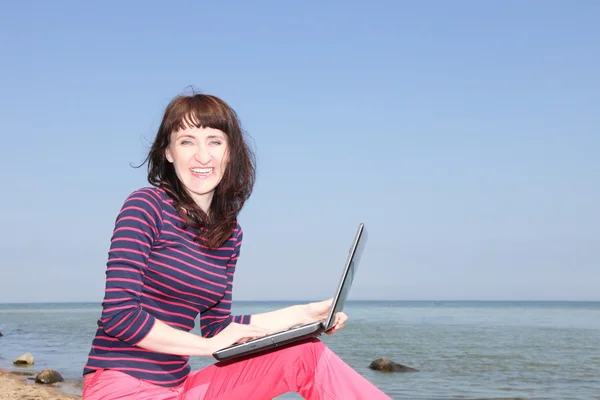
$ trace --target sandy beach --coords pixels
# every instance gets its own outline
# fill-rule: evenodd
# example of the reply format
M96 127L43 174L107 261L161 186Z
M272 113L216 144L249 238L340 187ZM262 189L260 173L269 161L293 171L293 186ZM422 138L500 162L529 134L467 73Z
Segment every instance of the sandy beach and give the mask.
M81 396L68 394L59 390L52 385L35 384L32 380L28 381L28 377L32 378L36 375L29 376L19 372L4 370L0 370L0 400L64 400L81 399Z

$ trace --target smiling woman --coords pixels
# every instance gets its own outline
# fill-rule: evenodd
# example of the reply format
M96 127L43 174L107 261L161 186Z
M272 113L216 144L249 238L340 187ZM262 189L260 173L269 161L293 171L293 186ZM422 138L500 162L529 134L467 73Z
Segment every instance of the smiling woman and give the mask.
M178 178L194 200L207 215L216 186L220 183L228 160L226 136L221 131L210 128L193 128L184 129L173 133L174 137L166 151L166 159L172 163Z
M296 326L321 321L331 308L331 300L298 305L253 315L231 315L234 275L243 239L243 231L237 220L238 214L251 193L255 177L254 157L247 145L235 112L223 101L214 95L179 96L168 105L148 157L148 180L152 186L139 189L129 195L116 219L107 263L105 289L102 310L84 371L84 400L169 399L270 399L289 391L297 392L307 399L383 399L388 397L345 363L317 338L235 361L220 362L198 371L190 371L189 356L210 356L220 349ZM347 316L342 312L336 314L335 324L328 334L333 334L344 327ZM191 332L199 315L200 336Z
M226 240L233 232L237 215L251 194L255 179L255 158L246 141L238 118L234 110L226 103L218 97L209 95L178 96L167 107L155 140L147 158L148 166L148 180L152 184L163 189L173 197L176 208L180 210L181 216L191 226L197 228L210 247L216 247ZM208 225L211 229L199 229Z

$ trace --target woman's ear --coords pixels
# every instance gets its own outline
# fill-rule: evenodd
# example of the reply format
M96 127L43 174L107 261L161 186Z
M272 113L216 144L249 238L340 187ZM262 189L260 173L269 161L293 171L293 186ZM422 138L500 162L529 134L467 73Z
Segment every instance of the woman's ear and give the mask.
M167 160L171 163L173 163L173 158L172 156L169 148L168 147L165 151L165 156Z

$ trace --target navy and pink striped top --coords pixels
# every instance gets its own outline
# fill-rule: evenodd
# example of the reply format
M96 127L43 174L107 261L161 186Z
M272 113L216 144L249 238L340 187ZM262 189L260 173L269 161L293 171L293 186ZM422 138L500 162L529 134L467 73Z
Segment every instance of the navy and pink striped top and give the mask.
M245 324L250 323L250 315L231 316L232 284L235 267L240 251L243 234L239 224L228 241L219 248L212 250L194 240L194 228L188 227L184 230L184 220L179 217L172 200L163 189L149 187L138 190L129 195L117 217L109 252L106 273L106 284L102 313L83 374L100 369L114 369L162 386L177 386L183 382L190 370L189 357L152 352L136 346L149 332L157 318L174 328L186 331L192 330L199 314L201 336L210 338L221 331L232 321Z

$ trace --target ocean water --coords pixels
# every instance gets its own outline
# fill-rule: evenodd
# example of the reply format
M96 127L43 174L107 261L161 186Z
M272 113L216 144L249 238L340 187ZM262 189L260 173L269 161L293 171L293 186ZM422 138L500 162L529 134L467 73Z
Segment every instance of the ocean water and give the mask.
M351 318L345 329L336 335L323 337L323 341L351 366L394 399L600 399L600 302L429 302L425 301L365 302L348 303L346 311ZM0 304L0 358L0 367L14 369L11 361L29 350L35 357L35 365L29 369L36 372L44 368L53 368L68 379L62 390L80 392L81 373L95 329L100 310L99 304L65 303L61 304ZM387 374L369 370L368 364L381 356L420 370L419 372ZM234 305L234 313L256 313L291 305L285 302L241 302ZM192 368L201 368L213 362L210 357L192 358ZM301 399L297 394L286 394L279 399Z

